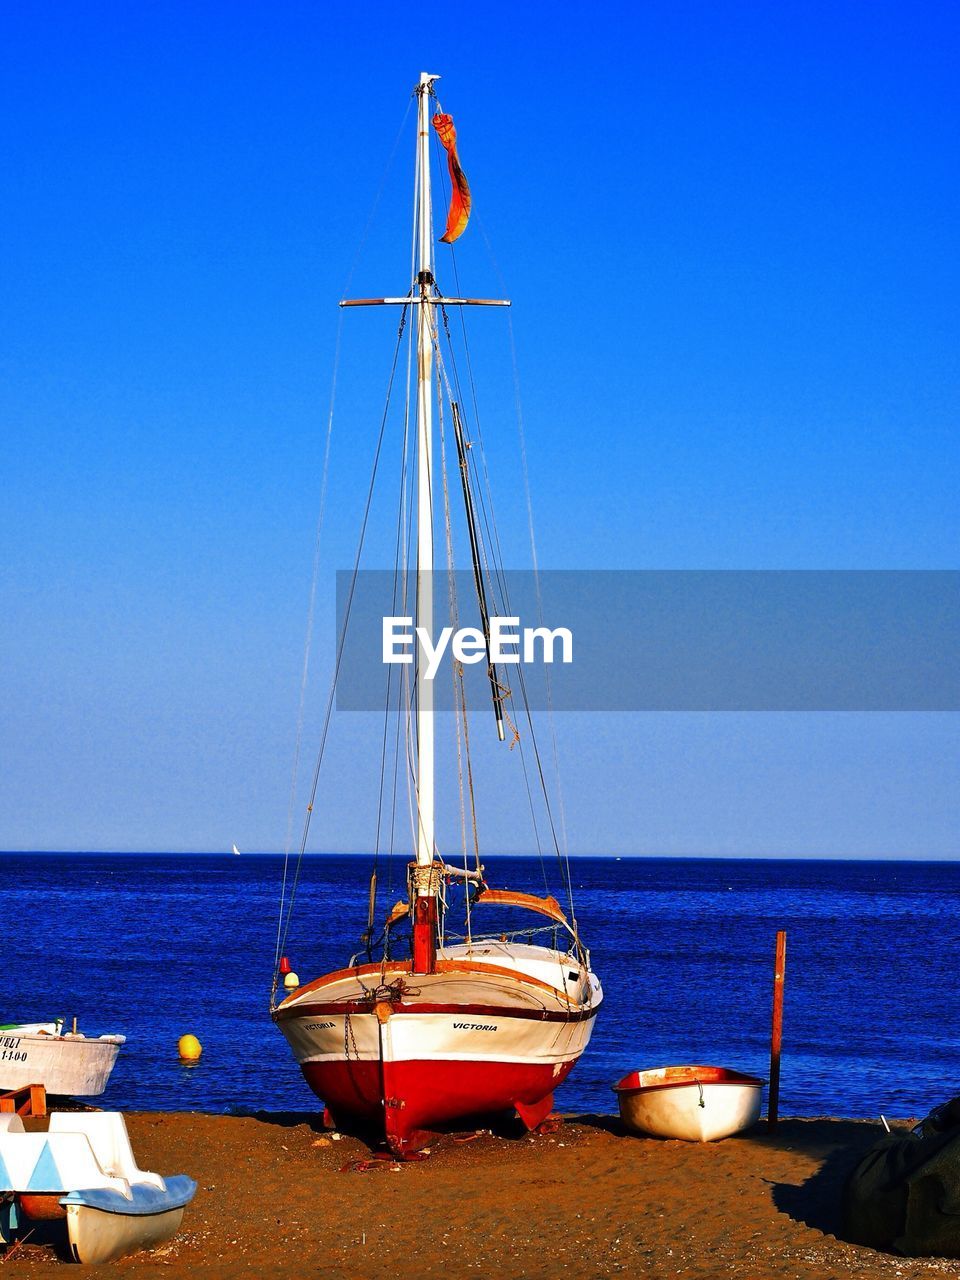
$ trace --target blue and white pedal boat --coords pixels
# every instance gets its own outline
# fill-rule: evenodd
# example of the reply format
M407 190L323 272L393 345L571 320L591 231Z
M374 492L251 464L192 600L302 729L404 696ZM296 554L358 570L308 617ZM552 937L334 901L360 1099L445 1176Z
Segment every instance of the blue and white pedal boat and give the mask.
M92 1264L108 1263L133 1252L154 1247L170 1239L179 1229L185 1208L196 1192L196 1183L187 1176L164 1177L137 1167L122 1114L114 1112L52 1113L47 1132L26 1132L21 1118L14 1114L0 1114L0 1244L11 1244L38 1220L65 1219L70 1252L77 1262Z

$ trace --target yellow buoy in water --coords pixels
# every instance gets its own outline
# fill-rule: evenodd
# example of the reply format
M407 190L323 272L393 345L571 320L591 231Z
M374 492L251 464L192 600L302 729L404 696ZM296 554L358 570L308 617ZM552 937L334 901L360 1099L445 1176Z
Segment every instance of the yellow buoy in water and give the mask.
M299 986L299 981L298 976L294 971L289 971L284 976L284 987L289 990Z
M181 1060L187 1062L195 1062L200 1058L202 1051L202 1046L198 1039L192 1034L188 1034L180 1037L178 1041L178 1052Z

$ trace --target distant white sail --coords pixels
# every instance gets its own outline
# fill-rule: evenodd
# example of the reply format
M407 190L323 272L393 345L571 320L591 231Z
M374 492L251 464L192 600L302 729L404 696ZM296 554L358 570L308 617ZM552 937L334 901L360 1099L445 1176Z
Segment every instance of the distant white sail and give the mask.
M232 850L233 854L238 856L240 855L240 851L234 842L232 846Z

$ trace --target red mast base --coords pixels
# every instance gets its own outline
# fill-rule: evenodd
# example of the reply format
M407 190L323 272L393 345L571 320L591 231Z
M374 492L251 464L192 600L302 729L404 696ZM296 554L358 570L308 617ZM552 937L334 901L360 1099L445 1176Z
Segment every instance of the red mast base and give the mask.
M426 896L415 899L412 931L413 939L413 972L423 974L435 972L436 966L437 936L437 899L431 896Z

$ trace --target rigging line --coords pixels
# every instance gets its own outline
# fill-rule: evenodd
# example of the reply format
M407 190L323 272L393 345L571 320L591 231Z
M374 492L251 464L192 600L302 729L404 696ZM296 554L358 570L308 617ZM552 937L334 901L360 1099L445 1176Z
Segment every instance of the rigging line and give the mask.
M391 612L396 617L404 522L409 418L409 402L405 405L404 424L400 454L400 477L392 590ZM381 750L380 772L374 857L373 883L375 887L378 870L387 762L387 749L391 704L391 692L393 680L393 663L388 666ZM372 945L372 926L375 902L371 901L366 939L368 954Z
M393 746L393 763L389 812L390 816L390 828L388 850L388 894L392 897L394 889L393 866L395 847L397 792L400 757L400 735L404 703L403 679L401 675L396 684L396 725Z
M477 436L485 481L489 497L493 536L491 540L495 566L500 579L504 605L510 609L503 566L503 560L495 516L485 448L483 441L478 401L463 307L459 308L465 358L474 408ZM575 921L572 881L568 857L564 860L557 838L548 791L534 731L522 668L522 664L518 664L517 671L547 817L568 895L571 917ZM540 849L539 832L526 771L526 759L521 742L520 751L525 781L527 786L542 872L546 884L546 871ZM458 297L462 295L455 250L451 244L451 260ZM527 481L528 506L534 563L536 568L535 543L532 538L532 508L529 503L529 486ZM484 240L498 276L502 283L502 276L491 252L489 242L484 231ZM459 385L459 380L455 356L451 344L451 356L455 380ZM526 482L525 447L521 418L521 444ZM486 524L486 509L481 496L481 509ZM441 166L441 184L443 184L443 171Z
M527 507L528 524L539 625L544 627L543 602L535 535L532 496L529 476L516 344L512 318L508 313L508 330L510 341L518 428L524 488ZM551 672L548 664L544 664L547 701L547 716L552 743L563 857L568 884L571 878L568 837L566 823L558 740L553 704ZM572 908L572 884L570 891Z
M550 891L549 878L547 873L533 793L522 740L518 734L518 746L521 762L521 770L528 802L540 866L545 891L548 895Z
M411 453L409 467L405 464L401 492L401 512L406 511L406 520L401 519L403 531L403 540L399 555L403 586L403 616L407 615L409 550L412 534L413 503L408 501L408 476L417 466L418 432L410 432L410 418L414 335L416 326L411 325L408 330L405 380L404 423L405 449ZM404 697L404 689L409 683L402 678L398 682L397 725L394 744L394 769L391 802L391 822L388 861L388 890L393 893L393 859L395 850L397 781L400 757L399 753L401 718L405 707L409 709ZM420 148L418 138L415 151L410 254L410 291L412 297L416 286L416 265L419 224ZM410 98L411 104L416 98L416 91Z
M492 488L488 469L477 400L476 389L465 323L465 317L461 314L460 318L463 331L465 354L477 422L477 436L483 468L484 480L488 491L491 511L490 515L494 536L493 547L495 551L495 562L499 561L501 575L503 574L503 559L493 505ZM482 221L478 215L477 220L492 264L502 291L506 292L506 285L501 272L492 252ZM518 385L516 375L516 354L513 342L512 316L508 316L514 364L515 390ZM524 475L526 475L525 439L522 432L522 419L519 424L521 428L520 438ZM460 287L455 258L454 267L455 279L458 292ZM535 569L537 561L535 543L532 547L533 564ZM505 583L501 577L501 584L505 592ZM509 603L505 600L506 605L509 613Z
M470 529L475 532L481 560L481 578L491 579L490 568L487 555L487 541L499 551L499 539L494 518L491 535L491 519L488 515L482 486L476 490L484 527L487 533L485 540L480 529L476 528L475 522L470 522ZM477 424L477 436L492 515L492 494L479 420L479 407L466 333L465 318L461 313L460 319L468 368L471 381L471 392ZM456 355L453 345L446 308L441 305L441 313L446 334L457 392L457 400L462 404L463 398ZM497 719L499 736L503 739L502 720L505 710L499 689L495 670L491 668L491 684L494 700L494 708ZM536 821L535 811L531 812L545 887L549 891L546 869L543 861ZM452 262L457 292L461 291L454 247L451 245ZM507 593L502 571L502 553L500 557L499 583L501 597L506 598ZM453 394L444 368L448 395L453 401ZM526 771L525 759L521 744L520 756L522 768ZM496 595L492 589L496 576L491 583L491 593L496 602ZM494 566L497 571L496 557L494 557ZM473 560L476 568L476 552ZM441 179L444 172L441 165ZM437 146L439 155L439 140Z
M517 667L523 707L526 719L543 797L545 810L550 829L552 840L559 862L567 891L571 920L576 929L576 920L569 858L561 854L540 752L536 737L521 663Z
M279 965L280 944L289 861L293 836L293 821L305 715L305 702L313 635L316 594L320 562L321 538L326 501L332 434L343 323L342 311L337 326L326 438L323 458L319 508L315 539L298 709L295 744L288 809L283 872L278 920L275 968Z
M422 826L418 780L415 760L416 752L416 744L412 739L412 729L407 735L406 739L408 771L407 781L408 799L408 806L410 810L411 836L414 848L418 848L419 833ZM434 832L434 846L432 852L434 860L443 858L439 843ZM410 666L404 665L404 675L409 680L407 674ZM414 667L414 688L417 676L417 668ZM407 723L412 725L412 717Z
M413 339L416 326L411 325L408 330L405 382L402 464L396 548L395 552L393 600L395 605L398 571L402 580L403 615L407 611L408 573L408 552L411 536L413 504L408 504L408 465L416 466L417 448L417 432L410 433ZM388 850L388 894L393 895L397 807L397 790L400 759L400 735L405 719L409 721L409 683L405 667L397 681L397 722L394 736L390 807L390 828ZM416 263L421 213L419 196L420 182L420 148L418 139L415 147L409 273L411 282L410 295L415 292L417 276ZM383 781L392 671L388 675L388 684L381 766L381 791L378 806L377 841L374 864L378 856L382 814ZM390 930L384 929L384 959L389 954ZM408 810L411 806L409 791L409 773L407 769ZM408 112L417 95L416 90L408 102ZM405 752L410 750L404 734ZM411 451L413 460L407 461Z
M413 813L412 780L415 776L414 748L412 742L414 717L413 712L413 693L411 683L411 664L404 664L402 674L404 746L405 769L404 774L407 796L407 808L411 829L411 838L416 848L417 833ZM409 594L410 576L410 548L413 543L413 524L416 502L411 500L408 504L403 581L404 587L403 616L408 616L410 612ZM411 436L412 442L411 449L412 453L411 472L416 475L419 462L419 431L412 431Z
M285 895L292 841L293 814L302 740L306 690L319 568L320 537L325 506L337 373L340 355L343 317L341 312L338 323L327 435L324 457L320 510L315 543L314 560L308 612L308 621L298 714L297 731L285 843L284 860L275 960L275 970L278 966L281 947L281 938L286 936L282 929ZM407 103L359 242L343 286L342 297L346 297L373 224L414 101L412 97Z
M408 818L410 823L410 836L413 849L418 849L420 821L419 798L417 790L417 754L415 737L416 719L416 685L419 669L419 646L415 645L413 664L404 664L402 673L405 692L404 715L404 746L406 767L405 774ZM404 616L408 616L411 606L409 602L410 549L413 545L413 521L416 502L411 500L408 511L407 552L406 571L403 578L405 591L404 604ZM420 434L418 430L412 433L414 439L413 454L413 468L415 472L419 465Z
M409 117L413 102L412 97L407 103L401 123L396 135L369 214L346 279L343 288L342 297L346 297L363 250L367 240L397 152L398 147Z
M393 664L389 664L387 675L387 686L385 699L383 728L380 757L380 772L376 829L374 847L374 875L378 869L381 830L383 817L383 804L386 768L386 758L393 675ZM398 591L398 578L397 565L395 561L392 592L391 613L396 617L396 603Z
M467 523L470 536L476 585L485 637L489 643L489 611L485 597L484 583L489 581L492 598L497 599L488 559L487 542L492 540L481 488L476 490L484 523L487 528L487 539L483 537L482 529L478 528L472 506L473 487L469 481L469 464L466 460L472 445L467 442L459 409L462 399L459 377L446 308L440 306L457 387L457 403L453 404L459 451L462 437L464 455L461 462ZM488 662L488 666L499 738L503 740L503 699L498 694L498 680L496 668ZM448 395L453 403L453 394L444 368ZM481 456L484 462L482 443L478 428ZM505 595L505 588L501 582L501 596Z
M418 847L418 841L420 821L419 800L416 777L416 752L414 740L415 718L411 708L412 701L415 695L416 677L411 681L406 665L403 672L406 688L406 705L404 745L405 750L407 805L411 844L415 851Z
M483 573L490 582L493 599L496 604L497 596L493 586L499 586L500 598L506 614L511 613L502 554L493 506L492 489L479 419L479 407L473 380L464 320L461 315L468 369L471 377L471 391L476 417L477 437L484 480L486 486L490 511L489 517L482 487L476 489L486 538L477 530ZM458 390L458 399L462 404L462 395L457 364L445 308L441 308L451 354L451 361ZM460 287L454 259L454 270L458 291ZM490 558L493 564L492 575L487 548L490 543ZM521 747L521 762L525 769L525 758ZM499 709L504 710L502 696ZM542 866L542 871L546 881L546 869Z
M455 435L462 494L471 553L474 581L483 633L489 649L490 637L490 617L486 595L486 581L484 571L484 559L480 536L476 523L469 463L469 446L464 435L458 404L454 401L451 406ZM500 741L504 740L503 712L499 690L497 667L488 657L487 670L492 693L494 713Z
M549 892L549 878L547 874L536 811L528 770L527 759L522 740L518 733L517 738L522 770L543 882L546 891ZM481 501L481 508L488 531L488 538L492 544L492 554L495 574L499 581L501 598L508 614L510 613L509 596L496 525L495 516L493 520L493 536L489 533L490 528L483 503L481 490L479 494ZM485 480L490 497L491 514L493 510L492 494L482 437L478 420L477 427L477 437ZM441 308L450 349L455 381L459 388L459 378L445 308ZM480 542L485 572L489 575L489 566L487 562L485 544L481 535ZM475 406L477 406L475 384L471 384ZM465 348L469 366L469 350L464 331ZM545 795L545 801L549 816L549 798ZM522 671L518 666L518 675L522 681ZM457 277L456 284L459 293L461 287ZM564 869L561 861L561 880ZM557 845L556 850L559 859L560 850ZM451 394L448 381L448 394ZM527 708L528 719L529 723L529 708Z
M492 490L486 464L486 456L483 444L480 410L467 333L465 308L458 309L475 423L491 510L489 518L486 511L482 489L478 491L481 511L491 545L495 543L490 529L491 522L496 535L496 524L493 511ZM458 399L463 404L463 396L460 384L459 371L449 329L444 315ZM457 297L462 295L455 244L449 246ZM438 136L435 141L441 185L446 200L446 179L440 142ZM499 553L499 538L495 544Z
M467 776L475 860L477 874L481 873L479 842L474 785L473 781L472 760L470 749L465 687L462 664L460 664L460 693L465 755L467 767ZM465 871L467 869L465 855ZM469 919L469 903L468 905L468 921Z
M468 871L466 815L463 757L466 749L468 771L470 767L469 750L466 741L465 725L461 725L461 700L464 720L466 716L463 664L453 659L451 669L454 690L455 732L458 773L458 791L462 848L465 875ZM455 634L459 629L459 616L456 584L452 521L446 455L443 407L443 386L438 378L437 395L445 522L448 574L448 592L450 619ZM465 881L466 924L468 943L472 932L469 887ZM472 811L473 834L476 842L476 814ZM438 367L441 361L438 334L437 353ZM455 415L457 406L451 401L451 411Z
M482 435L479 404L467 334L465 308L458 309L475 423L491 510L488 517L482 487L477 493L483 521L491 547L495 544L499 553L499 539L491 535L491 522L496 535L496 524L493 512L492 493ZM464 401L456 356L450 332L446 309L442 307L444 324L446 330L458 400L462 405ZM438 136L434 138L441 184L444 200L448 199L445 167L443 161L443 152ZM458 270L456 247L452 242L449 246L457 296L463 296Z
M334 670L326 707L320 742L300 844L282 935L280 953L284 949L288 934L307 841L309 832L341 664L370 511L389 410L391 396L407 315L408 306L402 308L397 338L374 457L371 475L352 574L337 649ZM278 975L274 973L274 991Z
M472 557L478 600L485 637L489 644L489 622L490 612L487 607L485 584L491 577L485 541L477 525L472 498L474 488L469 479L468 451L473 447L466 439L459 407L462 403L462 392L446 307L441 304L440 309L447 339L457 392L455 398L444 366L442 371L454 418L459 456L463 444L460 464L467 526L470 537ZM483 504L483 490L477 489L477 494L487 532L487 540L490 540L489 524ZM499 737L503 739L500 709L494 687L494 707L498 725ZM496 669L490 666L491 687L496 685Z
M410 809L411 833L414 850L419 849L419 837L422 826L422 815L420 805L418 763L418 744L413 735L414 717L418 713L415 696L416 684L420 677L421 665L417 657L413 664L413 695L408 695L409 702L414 708L414 716L408 716L407 752L408 772L408 805ZM431 852L431 857L436 858L439 851L439 845L434 831L434 847ZM409 682L410 664L405 664L403 673Z
M391 859L390 883L391 893L393 888L392 860L395 848L397 809L397 784L400 762L400 741L401 727L404 731L404 751L406 756L411 728L410 697L410 686L408 668L405 664L398 684L397 725L395 740L394 773L391 807L390 855ZM414 502L407 500L407 491L405 491L406 513L403 550L401 555L402 615L407 617L409 608L409 549L412 539ZM411 456L407 475L416 472L418 443L417 432L410 432L408 438L408 449ZM409 767L404 772L408 795L408 811L411 805L409 793L410 780ZM406 413L408 420L410 403L408 390ZM408 351L408 360L412 345L412 326Z
M466 326L466 319L463 314L464 308L460 308L460 321L476 429L476 438L480 455L483 479L483 485L478 487L477 493L486 539L481 537L480 542L485 572L490 576L490 566L487 559L487 545L489 542L493 571L491 586L495 583L500 589L500 601L507 614L511 613L501 547L493 502L493 492L483 435L479 405ZM458 367L444 308L444 316L459 402L463 402ZM461 289L455 251L451 245L451 256L456 288L459 295Z
M572 880L566 836L565 818L559 774L557 780L558 795L563 824L563 852L558 841L546 782L533 728L522 669L522 664L518 664L518 675L524 707L534 749L534 753L544 797L544 803L567 892L572 916L574 916ZM507 317L511 344L518 425L524 483L528 512L528 523L536 593L542 621L542 603L526 454L515 340L511 316ZM490 494L491 515L495 540L494 544L506 607L510 611L503 571L503 564L492 501L492 495L481 428L465 321L461 308L461 325L463 333L465 355L475 409L478 440L486 485ZM481 220L477 218L482 236L502 290L506 293L506 287ZM549 716L554 743L555 766L559 769L559 756L552 714ZM458 296L461 291L455 255L452 251L451 255ZM548 709L553 713L548 673Z
M473 842L477 874L481 871L476 802L469 737L469 720L467 708L464 670L462 661L456 666L455 694L459 692L459 702L457 706L458 764L459 760L460 743L459 738L461 717L464 753L466 761L467 779ZM464 831L464 870L468 870L467 863L466 836ZM467 914L468 932L470 927L470 902L467 894ZM461 776L461 806L462 804L462 774Z
M393 748L393 768L390 807L390 830L388 860L388 894L392 898L394 890L394 860L396 833L398 779L400 764L400 735L408 705L405 699L405 690L407 686L406 665L397 681L396 725ZM407 608L408 570L405 550L409 536L409 524L404 522L404 549L401 553L400 562L402 589L402 609L405 617ZM407 429L409 421L409 397L405 406L405 435L408 451L413 451L413 464L415 467L415 451L416 443ZM391 938L390 929L385 926L383 933L383 958L384 964L389 957ZM407 483L406 474L409 470L409 464L405 469L401 500L401 511L407 503Z
M464 851L464 869L468 870L467 863L465 821L463 810L463 786L460 750L460 718L462 713L463 744L466 761L472 832L477 872L481 871L476 805L469 737L468 717L463 664L458 662L454 668L455 707L457 714L457 741ZM451 573L451 618L457 630L459 620L456 604L455 574L452 543L452 524L450 511L448 481L445 454L445 443L442 427L442 401L438 377L438 402L440 406L441 436L441 452L443 468L444 496L448 538L448 561ZM459 427L459 416L443 358L438 329L435 349L437 365L451 406L451 412L457 437L458 465L462 470L464 464L460 450L460 437L463 429ZM441 308L444 315L444 327L449 338L445 309ZM485 602L481 595L481 611L485 613ZM469 896L467 902L468 928L470 911ZM488 624L485 617L484 623L489 644ZM495 669L490 679L496 684ZM456 697L459 688L459 703ZM499 696L495 688L494 697Z
M473 372L463 308L459 308L461 327L476 424L477 438L490 509L489 518L482 487L478 491L481 513L491 547L495 579L499 582L501 599L507 613L511 612L500 543L493 505L492 489L480 422L479 404ZM544 888L549 893L549 883L528 771L526 754L518 734L519 753ZM445 308L441 308L449 349L458 398L462 404L459 372ZM457 265L455 247L451 245L451 258L457 294L462 294ZM489 575L485 542L481 536L480 543L485 572ZM552 827L552 816L549 812L549 798L545 793L545 801ZM567 885L572 907L572 887L567 876ZM444 169L440 165L441 183ZM561 860L561 879L564 870ZM556 850L559 859L560 851L557 845Z
M535 804L528 771L526 754L519 733L517 733L516 740L518 744L522 770L540 866L545 891L549 893L550 889L537 817ZM455 355L452 348L452 342L445 308L441 308L446 333L451 354L451 361L454 371L454 380L458 383ZM509 600L501 557L501 562L499 570L501 585L501 595L509 613ZM438 336L438 364L445 382L448 396L452 399L452 392L439 349L439 334ZM485 545L481 535L480 542L484 570L489 577L489 568L486 557ZM478 439L486 473L485 456L478 428ZM506 711L502 703L507 693L500 693L500 701L501 710ZM487 480L489 488L489 477L487 473ZM496 547L499 551L499 540ZM561 862L561 878L563 871ZM496 570L496 559L494 563ZM459 291L459 281L457 285Z
M416 804L417 816L414 818L414 797L412 789L415 785L416 775L415 750L413 743L415 712L413 705L416 683L416 644L414 650L414 677L412 687L408 665L403 665L402 682L405 691L404 708L404 745L408 819L411 826L411 837L414 849L418 848L419 814L419 802L417 797ZM418 135L414 165L413 236L411 246L411 297L416 293L418 278L418 262L417 255L421 229L425 214L420 198L421 168L421 152ZM417 499L415 495L409 504L407 533L404 551L404 617L409 607L408 583L411 549L413 542L413 522ZM415 328L418 366L422 305L417 314L417 326L412 326L408 352L406 408L408 414L412 396L412 366L413 332ZM420 429L419 412L419 376L418 372L416 428L413 432L413 465L415 474L419 474Z
M392 607L395 615L399 572L406 571L405 513L407 498L407 469L409 440L413 337L415 326L410 325L407 334L404 411L397 527L395 547ZM384 717L384 731L381 756L380 794L378 804L377 831L374 856L374 868L376 872L380 843L387 736L393 666L389 668ZM414 211L411 229L410 268L412 282L414 278L417 242L417 197L419 182L415 164ZM393 883L392 868L394 824L391 820L391 836L388 856L390 869L388 875L388 889L392 892ZM394 776L392 809L395 803L397 753L399 749L399 719L395 739ZM402 698L402 682L398 679L398 698ZM407 110L408 114L414 98L412 94ZM404 583L404 602L406 598L406 588ZM415 151L419 157L419 145Z
M561 853L542 761L534 727L522 663L518 663L516 671L524 714L526 719L544 803L544 808L549 825L553 844L557 857L563 882L567 892L571 918L575 922L575 914L572 879L568 857ZM526 781L526 766L522 739L518 733L517 737L520 749L521 759L524 763L524 775ZM539 831L534 813L533 822L539 846ZM507 694L513 701L514 695L508 689ZM507 610L511 610L508 597L506 599ZM533 803L531 795L531 808Z
M455 576L455 567L452 524L446 456L446 437L443 404L442 386L438 378L437 393L437 408L439 433L445 533L445 543L447 555L447 587L449 615L454 634L459 630L459 615ZM466 853L466 829L461 758L461 747L458 712L456 732L462 841ZM456 685L456 661L450 663Z
M403 677L397 681L397 702L396 713L397 717L393 748L393 770L391 788L390 815L390 837L388 859L388 893L391 898L394 892L393 871L393 860L395 839L397 791L400 756L400 733L403 710ZM387 955L389 942L389 930L384 931L385 956Z

